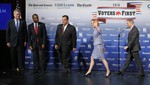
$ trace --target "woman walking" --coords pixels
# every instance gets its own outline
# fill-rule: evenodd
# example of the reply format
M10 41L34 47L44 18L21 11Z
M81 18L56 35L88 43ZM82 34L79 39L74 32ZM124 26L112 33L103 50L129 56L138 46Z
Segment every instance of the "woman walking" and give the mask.
M106 69L106 74L105 78L108 78L111 74L111 72L110 72L108 64L104 56L104 50L105 52L104 45L102 37L101 30L99 27L99 21L96 19L92 19L91 22L91 24L94 30L93 34L93 38L94 42L93 43L94 47L91 57L90 66L86 74L84 75L86 76L90 76L91 74L91 72L95 62L94 59L98 59L103 62L104 65Z

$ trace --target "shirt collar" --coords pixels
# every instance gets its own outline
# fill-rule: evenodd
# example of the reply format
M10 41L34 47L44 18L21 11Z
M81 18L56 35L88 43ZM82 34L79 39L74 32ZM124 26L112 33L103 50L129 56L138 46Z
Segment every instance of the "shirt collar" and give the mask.
M131 27L131 31L134 26L133 24Z
M14 18L14 21L17 22L17 19ZM20 21L19 18L18 21Z
M65 31L68 25L68 23L64 26L64 29Z
M36 24L37 24L38 27L38 22L36 23L34 22L34 27L35 25Z
M68 22L64 27L65 29L68 25Z

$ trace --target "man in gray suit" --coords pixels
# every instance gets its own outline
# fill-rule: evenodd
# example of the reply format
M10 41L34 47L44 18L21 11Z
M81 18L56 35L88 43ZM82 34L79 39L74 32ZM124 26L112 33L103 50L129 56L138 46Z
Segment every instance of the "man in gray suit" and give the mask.
M12 70L15 74L17 72L22 73L24 72L25 56L25 50L27 39L27 31L26 22L24 20L20 19L21 15L21 14L20 10L16 9L15 8L13 15L14 13L14 19L10 20L7 26L6 35L6 41L7 45L10 49L11 53L11 60Z
M127 25L129 29L130 27L130 31L128 35L128 45L123 48L126 49L128 53L126 61L123 68L119 73L120 74L123 76L125 72L125 71L128 67L132 60L135 59L136 62L139 70L137 77L140 78L140 77L144 77L144 73L142 63L140 59L139 52L141 49L139 39L139 32L137 28L134 24L134 21L132 19L128 19L127 21Z

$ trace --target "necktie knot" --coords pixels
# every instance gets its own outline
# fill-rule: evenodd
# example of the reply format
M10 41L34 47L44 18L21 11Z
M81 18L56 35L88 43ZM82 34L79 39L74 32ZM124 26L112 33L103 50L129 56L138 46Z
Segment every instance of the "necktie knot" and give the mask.
M35 23L35 27L37 27L37 23Z

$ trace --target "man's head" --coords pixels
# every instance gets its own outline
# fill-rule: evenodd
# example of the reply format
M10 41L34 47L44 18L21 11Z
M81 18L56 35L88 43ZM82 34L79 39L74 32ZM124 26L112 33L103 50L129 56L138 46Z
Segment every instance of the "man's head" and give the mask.
M134 23L133 19L128 19L127 22L127 27L131 28L134 24Z
M69 20L69 19L68 15L63 15L62 18L62 24L64 25L68 24Z
M39 18L37 14L33 14L32 16L33 22L37 23L38 21L39 23Z
M19 9L15 9L13 13L15 19L19 20L21 17L21 11Z

